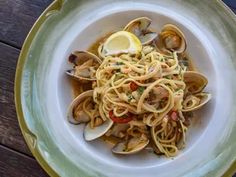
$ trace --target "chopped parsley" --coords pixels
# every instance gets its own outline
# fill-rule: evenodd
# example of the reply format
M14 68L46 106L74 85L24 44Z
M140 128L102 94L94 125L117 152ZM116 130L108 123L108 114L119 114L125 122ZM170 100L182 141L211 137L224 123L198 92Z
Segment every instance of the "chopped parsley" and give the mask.
M142 95L143 91L144 93L145 87L141 86L140 86L139 86L137 90L140 95Z
M164 76L164 78L169 79L171 79L171 76Z
M128 94L128 102L132 102L131 101L133 98L134 97L130 94L129 96Z
M177 88L176 91L177 92L181 90L180 88Z
M122 62L116 62L116 65L124 65L124 63Z

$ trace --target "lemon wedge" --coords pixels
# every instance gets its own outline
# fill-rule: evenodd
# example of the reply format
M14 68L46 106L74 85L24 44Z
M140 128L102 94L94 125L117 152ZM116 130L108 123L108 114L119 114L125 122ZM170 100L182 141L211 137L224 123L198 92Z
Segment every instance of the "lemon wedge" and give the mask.
M101 53L102 51L103 56L116 55L124 53L134 54L138 54L140 53L142 49L142 45L139 39L133 34L129 32L124 31L120 31L113 34L106 40L104 44Z

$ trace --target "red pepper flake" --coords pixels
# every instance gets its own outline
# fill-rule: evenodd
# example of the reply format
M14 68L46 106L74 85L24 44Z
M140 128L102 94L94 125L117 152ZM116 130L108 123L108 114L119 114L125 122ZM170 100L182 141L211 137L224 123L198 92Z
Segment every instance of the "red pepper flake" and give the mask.
M114 115L112 110L110 111L109 112L109 116L112 120L113 122L117 123L121 123L122 124L130 122L133 118L133 114L129 112L128 114L127 112L127 115L121 117L117 117Z
M136 91L137 90L139 86L134 82L131 82L130 84L130 88L132 91Z

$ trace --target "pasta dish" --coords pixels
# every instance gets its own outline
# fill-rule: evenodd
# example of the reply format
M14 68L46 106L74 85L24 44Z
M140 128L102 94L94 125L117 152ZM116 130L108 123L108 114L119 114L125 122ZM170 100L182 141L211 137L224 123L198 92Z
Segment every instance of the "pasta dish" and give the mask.
M194 70L191 66L190 60L186 58L186 40L182 31L174 25L170 24L165 25L159 33L150 30L151 19L145 17L141 17L133 20L125 26L124 30L113 33L104 39L99 46L96 53L85 51L74 51L69 57L69 62L73 64L73 68L65 72L82 85L87 83L88 88L79 88L81 93L73 100L68 109L68 121L74 124L86 123L83 134L86 141L91 141L100 137L114 144L112 152L116 154L131 154L139 152L146 148L151 148L157 155L164 155L168 157L173 157L177 155L179 151L185 147L186 139L186 134L195 110L199 109L205 105L211 98L211 94L203 91L208 82L207 78L199 72Z

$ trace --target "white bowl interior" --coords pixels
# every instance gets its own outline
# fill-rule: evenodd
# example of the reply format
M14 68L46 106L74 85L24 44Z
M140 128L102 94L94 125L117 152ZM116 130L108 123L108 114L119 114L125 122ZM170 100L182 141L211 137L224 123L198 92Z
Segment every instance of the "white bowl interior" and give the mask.
M151 11L139 10L133 10L131 11L123 11L111 13L109 15L105 15L85 25L80 30L76 30L80 22L81 21L75 21L75 25L68 29L67 35L73 35L74 37L73 41L67 45L67 49L64 49L60 58L60 64L58 72L60 71L59 76L57 81L58 97L61 113L60 117L63 118L62 122L63 126L61 128L71 136L73 140L70 145L74 149L76 154L76 149L82 149L89 154L94 154L94 156L102 161L106 161L106 163L111 163L118 166L133 167L142 167L142 168L155 165L159 166L172 161L172 159L168 159L164 157L158 157L152 153L145 151L134 155L126 156L118 156L113 154L110 150L111 146L101 140L98 140L90 142L86 142L83 138L83 125L75 125L69 124L66 118L67 107L73 98L72 89L67 76L63 72L72 67L67 63L67 58L72 51L77 50L85 50L98 39L110 32L120 30L131 20L137 17L146 16L152 19L152 24L151 28L156 31L159 32L162 26L168 23L171 23L176 25L182 30L186 37L187 43L187 52L191 57L197 69L208 77L209 83L205 90L209 92L213 95L213 99L204 108L197 112L197 116L193 121L191 128L189 128L187 139L187 147L175 158L179 158L185 154L185 152L190 151L198 141L198 140L204 133L210 121L213 117L216 105L217 93L216 87L217 81L214 64L208 50L207 43L204 38L204 34L192 26L176 16L172 14L172 16Z

